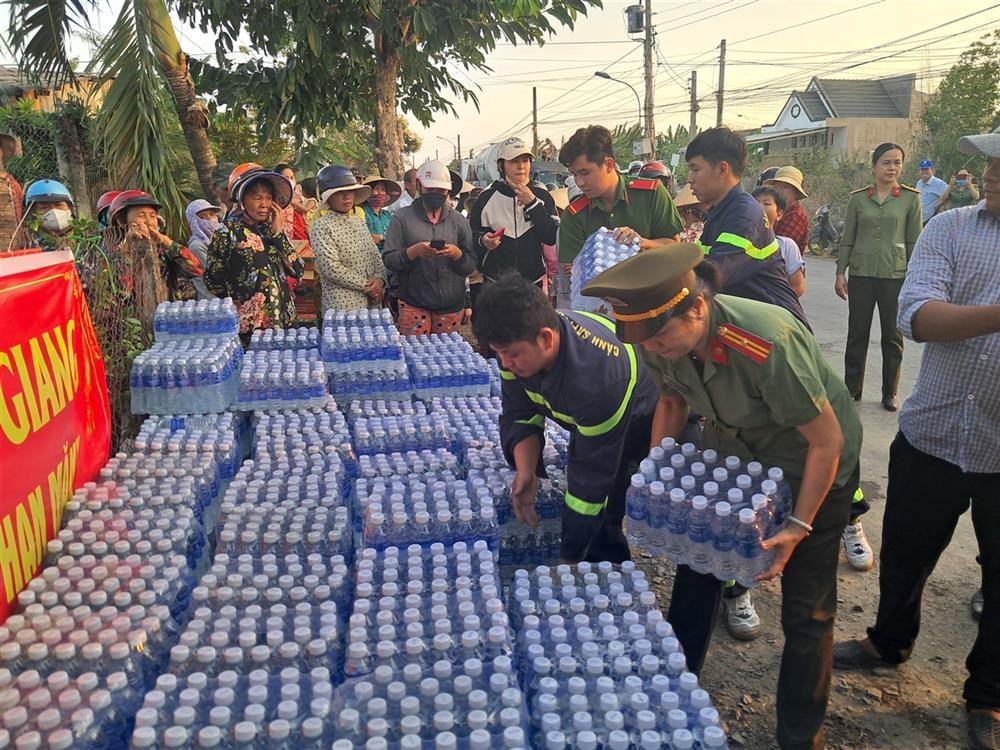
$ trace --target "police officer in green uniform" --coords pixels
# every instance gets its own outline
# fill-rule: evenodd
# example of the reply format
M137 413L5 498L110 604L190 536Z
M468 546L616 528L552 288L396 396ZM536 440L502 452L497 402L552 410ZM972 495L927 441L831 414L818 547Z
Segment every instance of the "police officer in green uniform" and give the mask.
M620 174L616 171L610 132L601 125L578 129L560 149L559 159L572 175L583 196L572 202L563 213L559 236L558 260L562 265L571 264L589 235L601 227L616 228L619 241L628 242L637 237L643 240L676 238L683 229L683 224L669 194L659 179L632 177Z
M836 580L839 541L857 483L862 428L844 383L825 359L816 340L803 323L778 306L712 292L719 280L713 264L701 264L704 256L696 244L679 243L641 253L602 273L583 289L584 294L602 298L611 305L620 340L639 344L661 392L654 416L651 443L679 434L691 409L706 417L704 446L783 469L793 491L793 513L763 545L774 553L773 563L759 580L782 576L782 624L785 642L777 693L777 739L781 749L820 748L831 675L833 627L837 601ZM686 592L674 589L671 607L703 607L708 625L718 608L721 585L716 581L711 602L703 596L685 601Z
M905 278L908 262L921 230L922 209L919 191L897 182L903 168L904 150L895 143L883 143L873 151L872 164L875 184L852 193L847 206L844 234L839 246L835 293L849 302L849 314L844 379L854 400L861 400L870 331L874 310L878 305L881 333L882 367L882 406L889 411L897 411L898 405L896 397L903 351L903 338L896 326L897 300ZM849 268L850 282L845 275Z

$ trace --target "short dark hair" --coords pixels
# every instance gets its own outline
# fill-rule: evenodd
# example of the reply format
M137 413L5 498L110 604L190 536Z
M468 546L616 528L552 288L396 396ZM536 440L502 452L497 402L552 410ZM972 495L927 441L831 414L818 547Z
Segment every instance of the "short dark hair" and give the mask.
M473 320L473 331L481 345L505 345L520 341L534 341L543 327L557 329L559 325L559 316L550 304L541 289L517 273L504 273L496 282L486 284L477 299Z
M872 155L872 166L874 167L882 156L890 150L900 150L904 160L905 160L905 151L901 145L889 142L885 142L875 148Z
M411 181L416 179L417 171L414 167L405 171L403 175L403 181Z
M291 164L282 162L275 165L272 171L279 173L286 169L291 170L295 175L296 169Z
M318 200L319 196L317 193L317 177L308 177L298 182L303 192L306 197L316 199Z
M700 156L714 166L724 161L729 165L733 174L738 177L742 176L746 166L747 156L747 148L745 139L739 134L724 126L703 130L689 143L685 152L685 161L689 161L694 158Z
M598 125L594 125L578 129L566 142L559 151L559 162L567 167L575 160L582 155L595 164L601 164L608 158L614 159L612 139L610 131L605 127Z
M756 198L761 195L767 195L771 197L780 212L785 212L787 208L787 201L783 194L775 187L768 185L756 188L752 193L752 197Z

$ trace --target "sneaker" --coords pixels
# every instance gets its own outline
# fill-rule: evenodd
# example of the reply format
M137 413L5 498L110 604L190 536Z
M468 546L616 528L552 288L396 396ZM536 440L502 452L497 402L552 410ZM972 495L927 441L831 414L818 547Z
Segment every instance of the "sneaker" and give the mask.
M874 561L873 553L867 539L860 518L852 524L848 524L842 534L843 544L849 564L854 569L860 571L868 571L873 567Z
M730 635L739 640L750 641L760 636L761 626L759 617L751 600L749 592L746 591L737 597L723 599L725 611L725 620L726 628Z
M978 622L982 614L984 607L984 597L981 587L973 595L970 601L970 612L973 619Z
M985 709L973 709L968 712L968 731L969 747L973 750L1000 750L1000 711Z

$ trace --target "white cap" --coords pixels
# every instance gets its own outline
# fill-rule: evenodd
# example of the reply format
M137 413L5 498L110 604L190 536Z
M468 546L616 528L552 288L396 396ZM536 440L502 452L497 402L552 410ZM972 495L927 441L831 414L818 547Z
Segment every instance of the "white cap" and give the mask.
M443 162L435 160L428 160L418 168L416 178L423 188L442 188L450 191L452 187L451 173Z
M498 154L498 159L509 160L514 159L520 156L526 155L533 159L534 156L524 140L517 136L509 138L502 142Z

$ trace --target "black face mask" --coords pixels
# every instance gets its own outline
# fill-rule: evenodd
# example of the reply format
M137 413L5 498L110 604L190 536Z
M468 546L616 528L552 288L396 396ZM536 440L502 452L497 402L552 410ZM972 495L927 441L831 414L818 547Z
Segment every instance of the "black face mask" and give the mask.
M426 208L431 211L438 211L444 207L447 196L446 194L434 192L429 192L422 194L421 199Z

